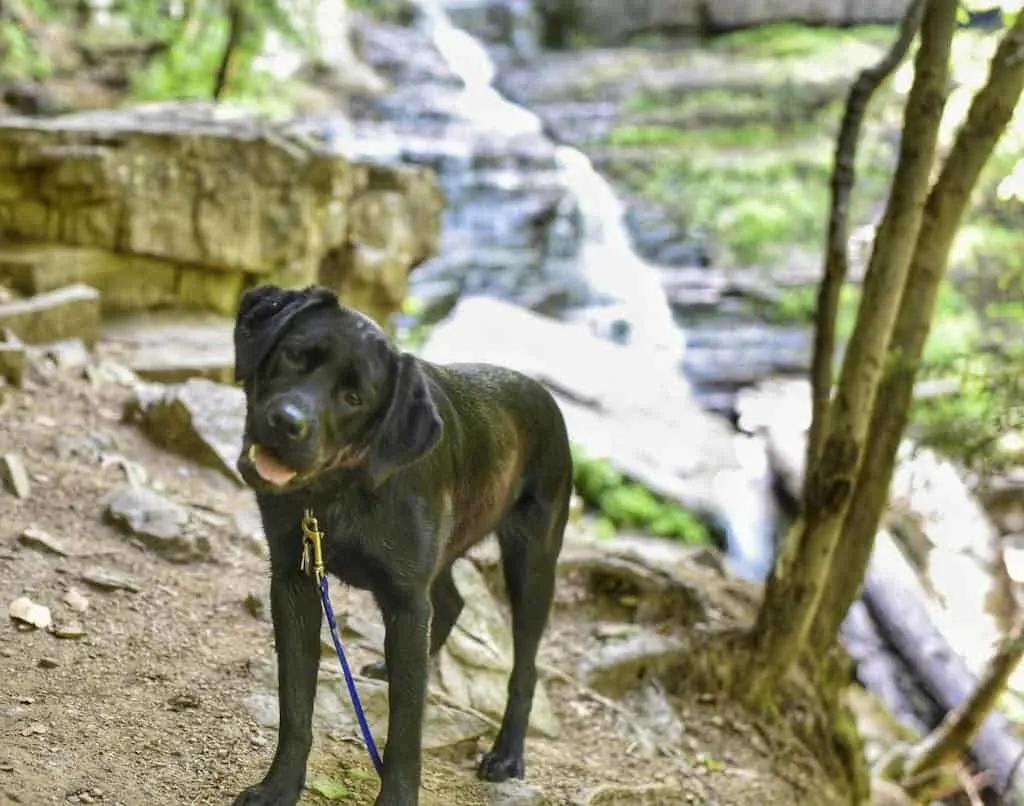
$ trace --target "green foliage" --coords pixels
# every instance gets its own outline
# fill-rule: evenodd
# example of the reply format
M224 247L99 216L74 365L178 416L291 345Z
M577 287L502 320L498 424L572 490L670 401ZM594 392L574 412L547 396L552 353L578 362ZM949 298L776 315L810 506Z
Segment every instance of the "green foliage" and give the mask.
M134 77L132 93L136 99L146 101L170 99L206 99L212 96L217 70L223 56L229 33L229 20L219 3L204 7L202 23L195 27L193 37L182 36L181 22L148 23L138 22L140 29L158 31L171 42L171 46ZM301 35L290 22L275 0L262 0L250 7L254 16L242 46L242 68L229 87L227 98L254 107L267 114L288 114L291 110L288 84L269 74L253 68L252 62L262 49L266 30L280 30L290 40L301 41Z
M845 44L865 42L887 47L893 36L892 27L877 25L860 26L853 28L814 27L795 23L778 23L734 32L717 37L711 41L711 47L722 52L739 54L746 56L754 55L776 59L811 56Z
M51 66L40 50L32 35L13 21L3 19L0 23L0 79L27 78L45 79L51 73Z
M198 31L195 39L191 41L177 40L167 52L153 61L145 70L135 76L131 93L138 99L146 101L154 100L211 98L216 73L228 36L228 21L226 17L218 16L206 22Z
M691 512L656 496L643 486L628 480L606 461L586 457L574 445L574 481L578 493L586 503L601 512L602 522L599 528L604 535L613 534L617 528L632 528L645 530L659 536L675 538L691 544L710 545L712 541L708 527Z

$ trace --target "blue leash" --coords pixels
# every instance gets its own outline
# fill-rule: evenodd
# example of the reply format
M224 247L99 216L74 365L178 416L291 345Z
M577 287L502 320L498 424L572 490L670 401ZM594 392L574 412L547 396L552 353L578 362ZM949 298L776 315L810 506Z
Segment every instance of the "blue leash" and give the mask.
M311 510L307 509L304 514L302 524L304 542L302 556L302 570L308 573L310 566L309 548L313 550L313 568L317 578L323 609L328 622L330 632L364 742L378 775L382 775L383 765L355 684L353 675L344 651L329 594L328 580L325 570L322 551L323 534L319 529L318 522Z

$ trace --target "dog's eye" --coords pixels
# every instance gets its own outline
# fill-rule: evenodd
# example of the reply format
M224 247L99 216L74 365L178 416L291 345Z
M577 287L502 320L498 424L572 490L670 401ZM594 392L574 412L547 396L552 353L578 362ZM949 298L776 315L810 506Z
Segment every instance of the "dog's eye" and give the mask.
M343 393L342 400L348 405L352 407L356 407L361 406L362 400L359 394L354 391L348 390Z
M285 347L282 351L281 356L284 364L288 367L294 369L303 369L307 363L307 356L303 351L293 347Z

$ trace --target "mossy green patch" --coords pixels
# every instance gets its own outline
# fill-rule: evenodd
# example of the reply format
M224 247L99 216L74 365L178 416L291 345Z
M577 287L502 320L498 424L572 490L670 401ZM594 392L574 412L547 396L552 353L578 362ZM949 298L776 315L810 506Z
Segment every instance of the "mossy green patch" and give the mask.
M776 23L721 35L709 40L709 47L716 51L741 55L746 58L756 56L780 59L785 58L804 58L822 54L847 45L871 45L880 49L888 47L892 40L893 30L890 26L878 25L867 25L845 28L809 26L797 23Z
M574 481L578 494L589 505L601 513L600 533L612 535L617 528L630 528L643 530L659 536L675 538L695 545L711 545L713 541L707 525L691 512L654 494L645 487L629 480L606 461L588 457L574 445Z

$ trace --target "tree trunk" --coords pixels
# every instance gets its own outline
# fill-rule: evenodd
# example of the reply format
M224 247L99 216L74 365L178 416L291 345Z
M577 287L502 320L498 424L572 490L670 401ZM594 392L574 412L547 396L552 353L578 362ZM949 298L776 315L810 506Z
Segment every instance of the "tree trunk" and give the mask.
M244 9L245 0L232 0L229 9L229 32L222 59L217 72L213 92L213 100L221 100L224 94L237 75L242 55L241 48L243 42L246 25L246 15Z
M182 24L179 35L179 41L187 44L195 41L199 33L205 14L205 0L186 0L184 7L184 11Z
M754 704L765 701L802 649L815 616L859 468L873 404L926 198L948 83L951 42L956 23L958 0L928 0L921 28L921 44L915 64L915 78L905 110L900 156L885 214L879 228L864 282L857 322L846 353L835 402L830 406L829 429L816 468L808 468L802 525L786 538L799 542L776 563L769 578L754 635L756 661L746 694Z
M856 178L856 160L863 120L869 103L876 90L889 78L905 57L919 29L926 0L914 0L907 9L897 39L878 63L862 71L849 90L835 150L831 183L831 204L823 278L818 291L814 351L811 373L813 414L808 440L805 467L812 470L818 463L824 438L828 431L828 418L833 382L836 320L841 290L848 273L849 201ZM813 470L804 476L810 479Z
M978 92L927 201L892 342L894 358L880 387L871 420L870 439L843 530L843 540L836 553L812 632L813 650L824 651L836 640L840 624L862 585L880 521L886 505L896 456L910 413L915 376L930 328L952 245L978 177L1012 117L1024 85L1024 14L1020 14L1012 28L1005 34L992 61L988 83Z
M1014 626L990 661L981 679L969 698L946 716L940 725L912 749L903 771L901 786L918 802L924 801L928 793L928 783L939 769L966 751L1005 688L1009 679L1024 656L1024 617L1019 616ZM1001 782L997 782L997 788L1002 789Z

